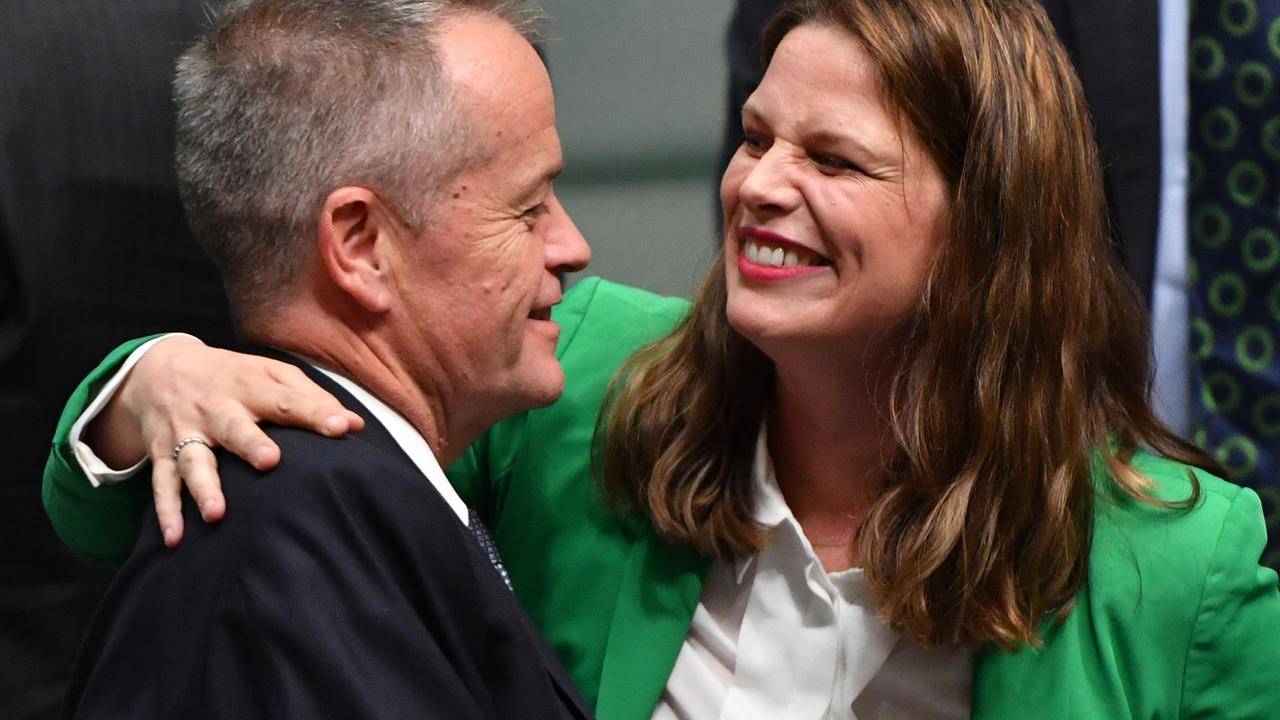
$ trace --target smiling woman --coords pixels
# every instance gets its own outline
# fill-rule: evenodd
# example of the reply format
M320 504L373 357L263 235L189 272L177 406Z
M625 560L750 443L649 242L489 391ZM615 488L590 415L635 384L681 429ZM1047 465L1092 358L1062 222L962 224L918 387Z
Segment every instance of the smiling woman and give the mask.
M902 340L891 336L916 307L945 228L949 199L947 184L910 126L904 125L886 105L877 68L852 34L832 25L809 24L788 32L778 45L763 80L742 111L745 141L724 174L721 191L726 221L725 246L728 295L727 312L731 326L776 361L801 338L824 338L829 356L808 358L831 369L872 341ZM750 245L758 247L754 261Z
M712 570L702 597L704 608L748 607L728 614L730 629L743 622L736 658L745 662L752 606L787 599L810 614L805 575L768 562L784 541L761 513L762 498L779 491L809 550L788 562L803 570L807 553L833 578L860 567L883 620L903 637L897 648L1015 647L1050 643L1056 631L1046 618L1081 620L1079 606L1100 603L1089 582L1110 583L1098 546L1134 531L1116 508L1139 508L1189 532L1208 492L1218 494L1218 465L1155 421L1146 400L1149 366L1139 298L1119 265L1106 222L1099 163L1083 93L1040 7L1015 0L812 0L790 3L767 29L765 77L742 109L744 140L720 186L726 223L723 265L706 278L689 316L672 335L633 357L615 384L600 443L606 483L616 504L648 515L668 540L692 545L731 568L756 557L755 582ZM717 666L734 652L724 648L725 614L696 616L665 700L677 708L696 690L672 693L683 663ZM954 654L930 657L935 676L927 688L954 687ZM814 647L795 626L769 637L772 652ZM1270 577L1262 583L1270 617L1280 612ZM1100 704L1078 716L1118 717ZM934 698L950 717L957 695ZM1143 447L1165 456L1157 473ZM773 575L791 579L787 588L768 588ZM1177 612L1194 613L1193 598Z
M1106 221L1097 153L1082 91L1041 9L1033 0L798 0L769 25L765 77L742 111L746 139L723 178L726 246L691 307L595 279L578 283L555 312L567 390L555 404L497 425L450 472L461 494L493 527L516 593L603 718L834 718L838 720L1211 717L1276 719L1280 645L1270 640L1280 619L1276 575L1256 564L1265 539L1257 495L1215 477L1215 464L1155 421L1146 400L1149 368L1140 302L1119 265ZM248 417L291 423L324 416L325 399L262 381L263 362L226 365L225 354L177 342L159 344L126 382L139 405L117 402L119 422L202 431L243 457L267 442ZM121 545L110 533L83 530L111 515L75 470L67 419L46 484L55 524L72 536ZM96 389L132 346L125 346L85 386ZM196 500L217 496L216 485L188 479ZM300 399L311 412L281 413L278 401ZM166 449L179 439L159 430L150 442ZM230 421L189 408L221 407ZM140 484L131 490L135 504L150 497Z

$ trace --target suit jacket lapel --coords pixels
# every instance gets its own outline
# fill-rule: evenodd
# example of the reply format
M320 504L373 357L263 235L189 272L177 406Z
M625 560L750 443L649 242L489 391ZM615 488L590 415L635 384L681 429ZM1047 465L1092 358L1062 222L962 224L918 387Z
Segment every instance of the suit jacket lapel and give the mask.
M661 695L686 635L701 594L703 581L710 562L688 549L674 546L657 537L646 520L631 520L629 526L636 536L620 588L605 650L596 710L601 720L648 720Z
M342 387L304 360L278 349L258 346L249 346L245 351L274 359L298 367L309 379L334 396L343 406L361 416L365 422L365 428L359 434L361 440L384 452L400 458L417 472L416 466L381 423L376 420L366 407Z
M587 720L595 717L572 680L564 669L558 658L553 653L540 632L534 625L515 597L511 595L513 604L517 609L517 614L521 623L534 640L532 644L536 649L542 662L565 705L573 711L575 717Z
M365 427L359 434L361 440L384 452L399 458L417 474L417 467L381 423L374 418L367 408L337 383L303 360L275 348L251 347L249 351L296 366L311 380L334 396L345 407L360 415L365 421ZM513 595L508 592L514 612L520 623L531 636L531 646L536 649L543 664L567 707L579 718L591 718L592 714L581 697L576 687L548 648L540 632L533 626L528 617Z

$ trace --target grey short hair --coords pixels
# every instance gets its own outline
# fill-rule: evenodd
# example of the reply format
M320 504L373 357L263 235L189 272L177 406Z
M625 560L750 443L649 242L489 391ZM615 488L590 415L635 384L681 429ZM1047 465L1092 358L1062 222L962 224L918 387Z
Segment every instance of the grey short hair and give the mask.
M242 317L267 309L290 289L310 263L318 213L330 191L348 184L370 188L416 228L449 182L467 163L467 128L439 60L436 36L442 21L466 12L488 13L505 21L533 41L542 15L534 5L520 0L232 0L214 15L211 29L179 59L174 86L177 109L177 166L180 189L193 232L221 271L228 294Z

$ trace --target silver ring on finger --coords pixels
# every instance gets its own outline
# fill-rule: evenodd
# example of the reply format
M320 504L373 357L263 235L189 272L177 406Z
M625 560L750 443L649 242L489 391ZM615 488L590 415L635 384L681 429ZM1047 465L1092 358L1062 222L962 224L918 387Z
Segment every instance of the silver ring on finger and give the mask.
M202 445L212 451L212 446L207 440L200 436L196 435L183 437L173 448L171 453L174 461L177 462L181 451L186 447L193 444L197 444Z

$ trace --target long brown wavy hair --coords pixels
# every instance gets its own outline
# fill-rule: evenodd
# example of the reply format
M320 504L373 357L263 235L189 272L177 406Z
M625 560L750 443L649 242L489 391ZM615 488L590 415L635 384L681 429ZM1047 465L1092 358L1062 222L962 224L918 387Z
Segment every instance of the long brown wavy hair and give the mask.
M951 187L949 235L941 246L894 376L887 415L895 442L884 485L855 537L862 564L889 626L925 645L1036 644L1039 623L1055 613L1065 616L1086 573L1095 501L1114 491L1153 504L1190 507L1201 492L1193 474L1191 496L1181 503L1163 503L1150 494L1151 483L1129 464L1139 445L1221 475L1218 464L1157 422L1148 402L1151 368L1142 299L1120 264L1107 219L1099 158L1080 84L1041 7L1031 0L800 0L781 10L766 31L766 64L784 35L801 23L823 23L849 31L879 67L886 101L920 138ZM702 283L690 314L673 334L634 356L613 383L596 438L606 492L619 507L649 515L661 536L726 561L760 551L764 538L753 518L752 460L774 371L770 360L727 325L725 272L717 265ZM1098 482L1103 467L1111 480Z

